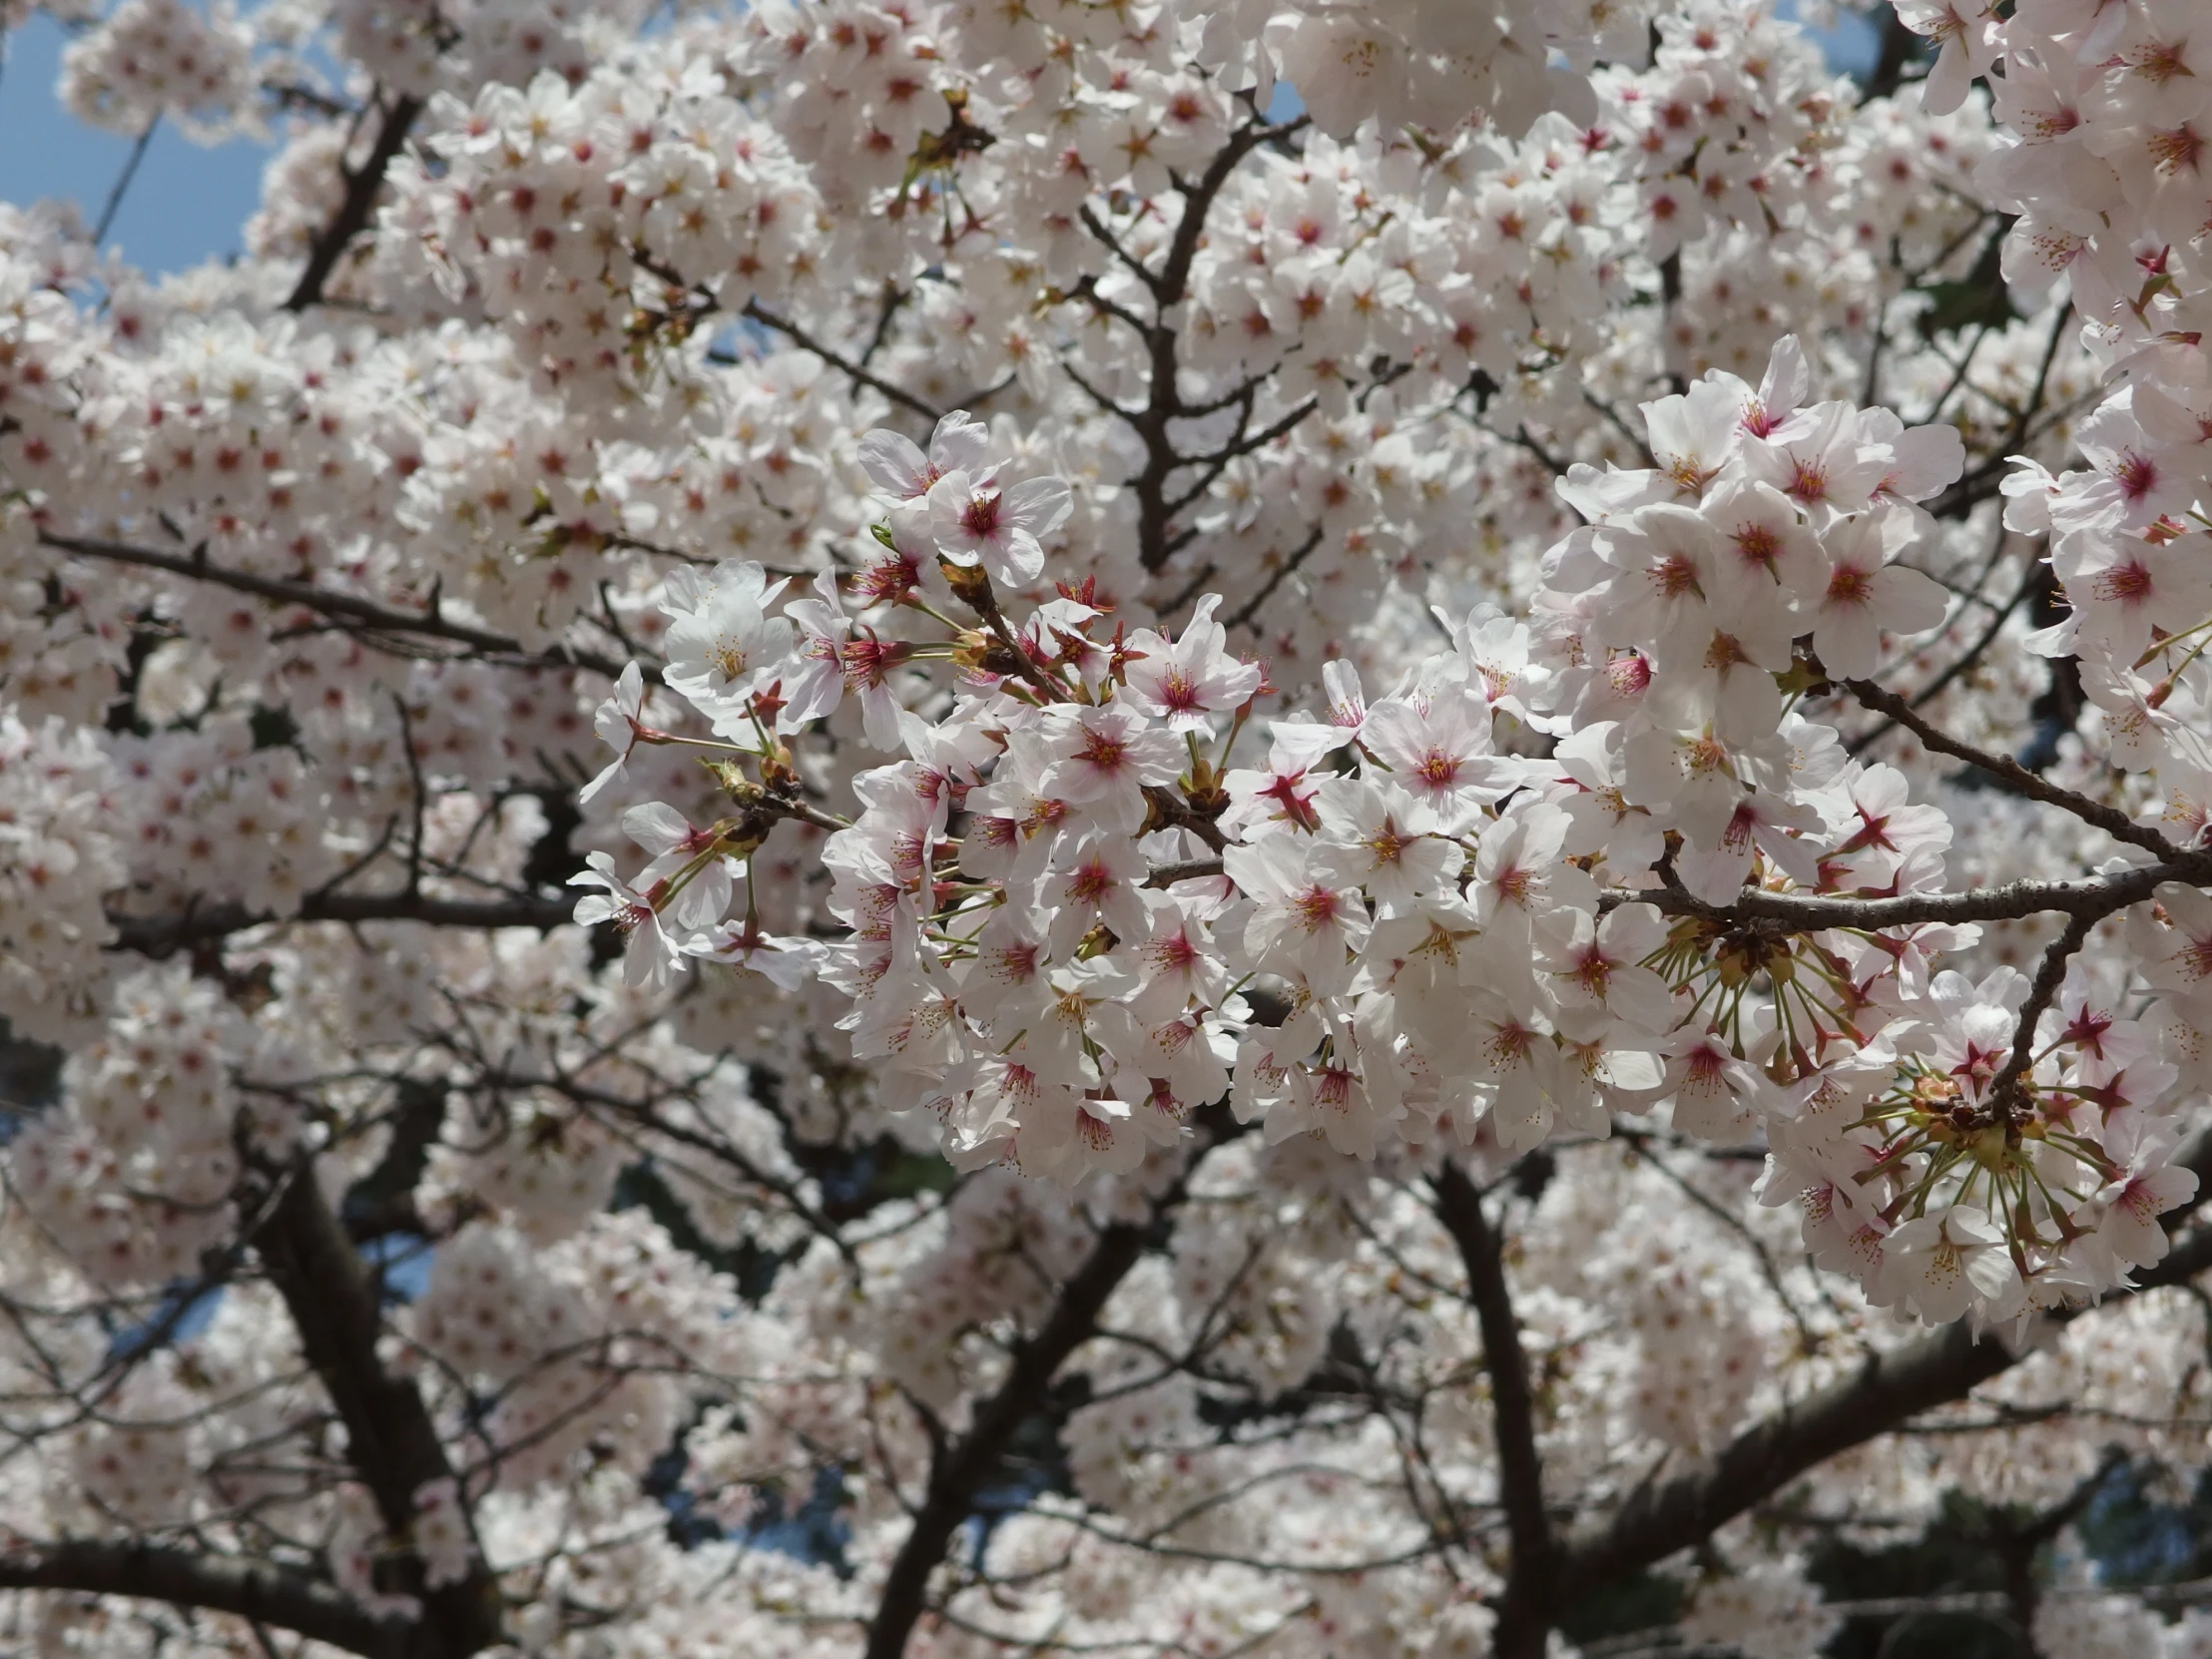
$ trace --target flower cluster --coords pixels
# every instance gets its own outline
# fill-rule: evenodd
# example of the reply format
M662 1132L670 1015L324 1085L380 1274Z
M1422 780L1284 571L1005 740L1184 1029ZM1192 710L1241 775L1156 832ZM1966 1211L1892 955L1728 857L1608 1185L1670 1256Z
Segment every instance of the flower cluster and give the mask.
M2204 33L2186 4L1901 5L1941 47L1933 76L1896 48L1857 86L1759 0L766 0L737 10L564 0L354 0L228 9L71 0L67 99L115 130L282 128L237 260L153 278L96 250L74 209L0 207L0 1643L131 1659L152 1628L84 1564L159 1561L180 1607L251 1560L267 1639L213 1608L154 1618L209 1652L341 1630L336 1595L415 1646L822 1659L880 1649L1481 1655L1559 1614L1527 1581L1529 1512L1549 1515L1571 1593L1675 1573L1682 1640L1806 1654L1834 1633L1815 1588L1838 1538L1926 1525L1950 1492L2061 1517L2118 1444L2146 1482L2205 1462L2196 1186L2212 1044L2212 754L2207 739ZM1800 1499L1711 1484L1745 1444L1806 1450L1804 1401L1830 1389L1897 1424L1908 1377L1914 1429L1807 1468ZM2014 1613L2052 1654L2202 1642L2071 1579ZM1920 1325L2007 1324L2004 1349Z
M217 989L179 967L143 972L122 983L101 1040L71 1061L70 1111L42 1116L11 1147L12 1186L27 1208L85 1270L111 1286L149 1286L185 1278L234 1225L230 1203L238 1172L240 1109L232 1069L250 1056L251 1038Z
M136 135L165 116L202 143L228 137L240 121L252 121L252 34L224 4L210 16L180 0L127 0L64 51L61 97L71 112L90 124Z
M1062 1179L1130 1169L1217 1099L1276 1139L1308 1132L1357 1157L1444 1133L1521 1150L1665 1103L1676 1128L1721 1143L1771 1136L1770 1203L1805 1195L1812 1248L1932 1322L2098 1292L2164 1250L2152 1217L2194 1190L2190 1176L2163 1170L2179 1133L2165 1113L2176 1069L2082 980L2015 1034L2028 981L2004 968L1972 985L1939 965L1976 933L1941 923L1746 931L1699 914L1746 891L1901 898L1940 890L1951 827L1890 767L1857 762L1801 707L1810 691L1879 675L1887 641L1941 625L1945 595L1910 559L1963 455L1956 431L1809 398L1799 345L1785 338L1756 388L1720 371L1644 410L1655 467L1571 470L1560 488L1589 521L1546 555L1534 630L1478 610L1384 696L1332 664L1328 718L1273 721L1267 751L1237 765L1264 671L1233 656L1210 596L1178 633L1126 628L1075 588L1012 620L994 594L1036 584L1069 495L1057 479L1004 484L979 424L949 415L924 449L880 431L860 451L888 506L883 559L853 582L856 617L831 581L776 614L783 588L749 563L670 582L667 682L717 734L688 740L651 728L618 696L600 725L614 748L698 743L743 815L699 827L662 803L631 807L624 828L654 858L634 879L601 857L578 917L624 927L634 979L655 981L689 956L761 968L787 983L812 963L853 1002L843 1022L891 1107L933 1112L955 1164L1001 1161ZM870 742L905 757L854 779L862 813L830 838L830 910L851 937L828 948L763 932L741 864L776 815L810 813L786 743L851 690ZM929 664L955 671L949 708L932 720L910 712ZM1549 759L1516 750L1514 734L1555 739ZM961 629L937 607L957 599L984 624Z
M2060 10L2000 21L1993 12L1913 12L1914 26L1943 42L1929 101L1956 103L1972 75L1988 75L1995 117L2009 143L1982 171L1991 202L2017 216L2003 247L2003 272L2016 288L2039 293L2063 277L2097 364L2120 382L2075 433L2084 467L2057 473L2025 460L2006 482L2008 527L2050 538L2050 562L2070 612L2034 644L2051 657L2076 657L2114 761L2131 771L2155 770L2168 803L2167 830L2183 845L2197 842L2212 754L2203 737L2209 671L2198 660L2212 617L2207 508L2212 508L2212 371L2200 342L2212 320L2212 266L2200 237L2212 200L2212 36L2193 7L2164 0L2139 0L2082 17Z
M11 714L0 715L0 992L15 1028L25 1036L59 1040L97 1028L105 972L99 953L110 932L102 898L122 881L126 867L101 800L116 784L110 760L87 735L50 718L34 726Z
M521 1236L481 1222L459 1230L439 1251L423 1296L412 1310L412 1339L427 1360L488 1390L487 1432L506 1449L492 1475L498 1483L524 1489L557 1477L585 1448L637 1471L665 1448L682 1396L668 1371L686 1361L711 1365L722 1357L708 1332L726 1315L727 1290L694 1262L675 1256L663 1232L649 1222L609 1216L562 1244L534 1254Z
M1184 2L1169 11L1206 27L1197 58L1265 104L1278 77L1293 83L1323 130L1341 137L1368 123L1447 129L1473 117L1517 136L1537 114L1554 107L1585 117L1591 100L1587 76L1595 60L1640 64L1648 54L1649 9L1617 0L1526 0L1464 13L1426 0L1394 0L1351 9L1316 0L1287 7L1247 0L1220 8Z

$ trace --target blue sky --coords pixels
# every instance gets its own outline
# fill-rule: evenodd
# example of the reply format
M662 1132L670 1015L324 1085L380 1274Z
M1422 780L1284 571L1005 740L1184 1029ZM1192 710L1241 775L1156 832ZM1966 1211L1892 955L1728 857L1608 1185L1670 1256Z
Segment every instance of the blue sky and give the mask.
M111 229L108 242L145 270L167 273L238 251L243 225L258 204L267 148L247 141L202 148L165 126L156 133ZM83 125L61 108L56 93L62 50L68 38L62 27L40 12L23 27L0 36L6 51L5 73L0 73L0 200L21 204L47 198L75 198L89 222L97 218L129 157L132 140Z
M1838 8L1836 25L1832 28L1808 28L1808 32L1821 47L1831 68L1838 72L1861 76L1870 75L1880 58L1881 29L1875 17ZM1798 8L1794 0L1780 0L1775 15L1785 19L1795 19Z
M246 140L202 148L166 126L157 131L110 230L108 243L145 271L165 274L238 251L242 227L257 205L268 148ZM55 91L66 31L42 12L20 29L0 35L7 57L0 79L0 200L21 203L56 197L76 199L89 222L96 220L128 160L133 142L77 123L59 104ZM1842 11L1836 30L1814 31L1836 69L1862 73L1874 63L1878 37L1874 25L1863 15ZM1793 14L1794 0L1781 0L1780 15Z

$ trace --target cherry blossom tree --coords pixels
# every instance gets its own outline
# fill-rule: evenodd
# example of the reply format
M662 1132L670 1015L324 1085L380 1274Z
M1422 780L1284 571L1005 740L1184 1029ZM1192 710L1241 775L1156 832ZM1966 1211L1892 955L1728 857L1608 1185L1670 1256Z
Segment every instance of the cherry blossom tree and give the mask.
M2212 1226L2194 1220L2212 1116L2212 17L2198 0L1898 0L1860 81L1750 0L759 0L755 3L70 4L61 97L93 126L275 142L238 259L151 278L65 205L0 205L0 1646L41 1655L680 1656L1811 1655L1850 1633L1946 1612L2044 1659L2212 1653L2195 1586L2129 1587L2083 1541L2100 1502L2189 1489L2212 1461ZM1823 1560L1975 1549L1995 1587L1838 1596Z

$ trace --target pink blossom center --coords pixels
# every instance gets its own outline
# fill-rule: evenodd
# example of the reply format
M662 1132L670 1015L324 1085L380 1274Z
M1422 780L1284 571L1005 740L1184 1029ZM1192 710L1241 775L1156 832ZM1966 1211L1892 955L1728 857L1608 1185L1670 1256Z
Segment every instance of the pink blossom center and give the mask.
M1170 667L1161 678L1159 689L1159 697L1162 704L1173 713L1186 713L1201 709L1199 685L1181 667Z
M1461 768L1460 760L1437 749L1430 749L1419 761L1412 771L1431 790L1445 790L1453 787Z
M1001 495L994 494L973 496L961 516L962 527L972 536L978 539L991 539L999 532Z
M1315 883L1294 895L1290 904L1291 911L1308 931L1318 931L1335 923L1339 917L1340 901L1337 892Z
M1780 539L1771 527L1754 522L1747 522L1738 527L1731 538L1744 562L1772 571L1780 546Z
M1076 758L1104 773L1115 774L1120 772L1125 762L1126 745L1121 741L1094 730L1085 729L1083 745Z
M1647 690L1651 679L1651 670L1648 661L1640 655L1632 653L1616 659L1607 665L1606 676L1616 694L1622 697L1638 696Z
M1700 592L1695 563L1688 555L1674 551L1650 569L1649 578L1662 597L1673 599Z
M1799 501L1809 503L1825 499L1828 489L1827 466L1819 457L1795 457L1790 480L1785 492Z
M1832 574L1826 597L1829 604L1846 605L1864 605L1871 599L1873 590L1873 574L1867 570L1846 564L1839 564Z
M2114 567L2101 574L2093 585L2094 596L2103 601L2126 604L2139 603L2151 597L2154 585L2150 572L2139 560L2132 559Z

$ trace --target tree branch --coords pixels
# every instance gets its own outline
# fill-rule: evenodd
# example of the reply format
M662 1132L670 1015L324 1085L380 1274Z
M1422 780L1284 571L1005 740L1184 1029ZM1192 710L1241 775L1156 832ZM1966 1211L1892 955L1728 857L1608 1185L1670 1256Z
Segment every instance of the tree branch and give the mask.
M843 373L856 383L871 388L891 401L932 422L942 418L943 411L823 343L796 324L764 308L755 300L749 300L741 313L746 318L785 335L798 345Z
M403 1541L409 1534L420 1489L453 1473L427 1407L413 1383L390 1375L377 1353L383 1326L374 1286L340 1221L323 1197L311 1166L282 1172L283 1189L252 1240L274 1285L283 1300L309 1367L316 1373L346 1430L346 1459L371 1496L388 1535ZM478 1556L461 1580L431 1588L419 1560L410 1559L405 1592L419 1597L424 1612L415 1651L430 1659L463 1659L500 1640L501 1615L495 1582Z
M374 202L389 167L423 108L422 100L402 95L389 107L368 158L358 170L340 169L346 191L337 213L316 240L301 275L282 308L292 311L303 310L321 301L324 287L346 247L367 225Z
M190 909L173 916L150 917L111 913L109 920L118 932L111 948L131 950L156 958L256 926L278 921L322 922L415 921L431 925L469 928L532 927L544 930L572 922L575 897L511 896L480 900L436 898L402 890L388 893L309 893L290 916L258 911L236 902Z
M1438 1218L1457 1246L1482 1336L1486 1369L1490 1380L1500 1492L1511 1551L1492 1644L1496 1659L1540 1659L1545 1650L1546 1608L1554 1593L1555 1551L1544 1499L1532 1393L1525 1355L1504 1274L1501 1237L1484 1216L1479 1193L1462 1168L1448 1157L1432 1180Z
M1702 1538L1832 1456L1897 1428L1924 1410L1960 1399L2022 1359L1993 1336L1978 1339L1962 1320L1910 1344L1869 1358L1859 1372L1741 1433L1713 1459L1662 1484L1640 1486L1610 1518L1570 1538L1560 1558L1551 1617L1558 1613L1556 1597L1575 1586L1595 1586L1625 1577ZM2113 1293L2108 1302L2147 1290L2178 1285L2212 1266L2212 1228L2203 1228L2178 1241L2161 1262L2138 1273L2135 1288ZM2204 1179L2212 1170L2212 1137L2197 1142L2180 1161ZM2062 1322L2088 1310L2064 1310L2050 1317Z
M1239 628L1251 624L1260 610L1286 580L1300 568L1320 545L1324 537L1324 527L1315 524L1300 545L1281 561L1246 603L1224 621L1225 628Z
M2062 810L2120 839L2142 847L2161 858L2174 858L2180 850L2160 832L2129 818L2124 812L2048 782L2009 757L1994 755L1959 741L1933 725L1903 698L1870 681L1854 680L1844 683L1859 702L1913 732L1927 749L1961 761L1997 779L2015 793Z
M492 655L530 659L530 655L517 639L447 620L436 611L409 612L295 580L267 577L214 565L199 557L176 555L104 539L66 535L40 530L39 544L57 551L160 571L253 595L279 604L295 604L322 615L354 621L372 632L408 634L449 641ZM608 658L558 645L524 666L553 668L574 667L617 679L625 665ZM658 683L658 671L641 664L647 678Z
M2028 993L2018 1013L2009 1054L1992 1081L1986 1099L1988 1108L2008 1123L2014 1121L2022 1079L2028 1075L2035 1056L2034 1041L2041 1014L2050 1006L2062 983L2070 959L2081 947L2098 919L2084 912L2071 916L2061 934L2044 951Z
M1146 448L1146 464L1132 484L1139 504L1139 548L1141 561L1147 572L1158 572L1171 556L1167 479L1185 462L1168 435L1170 421L1188 414L1179 394L1176 329L1157 319L1146 330L1149 359L1147 405L1128 418ZM1182 188L1183 211L1157 276L1147 278L1159 317L1184 299L1211 206L1246 155L1263 144L1279 141L1301 129L1309 118L1301 116L1291 122L1271 125L1257 120L1234 132L1194 185Z
M1114 1223L1101 1230L1088 1258L1064 1284L1042 1329L1016 1350L1010 1370L998 1389L975 1405L968 1431L933 1456L927 1488L910 1529L893 1560L868 1631L864 1659L902 1659L910 1633L924 1610L928 1577L942 1559L953 1534L972 1512L974 1500L1024 1419L1036 1409L1060 1365L1097 1330L1098 1317L1112 1294L1137 1263L1160 1218L1181 1204L1192 1173L1211 1148L1242 1132L1223 1111L1206 1114L1220 1123L1203 1131L1182 1173L1151 1206L1151 1216L1144 1224Z
M238 1616L282 1629L370 1659L406 1659L418 1651L411 1628L402 1622L376 1619L332 1585L301 1570L272 1562L204 1554L141 1540L73 1540L0 1547L0 1589L54 1591L135 1597Z
M2036 558L2026 560L2022 578L2010 597L1994 610L1982 633L1956 658L1913 694L1909 705L1916 710L1927 706L1984 657L2014 613L2033 596L2037 588L2050 579L2048 567ZM1855 737L1846 746L1847 753L1857 757L1895 728L1896 722L1886 717L1879 725ZM1997 551L1989 562L1993 563L2011 534L2000 525Z
M90 238L95 249L105 240L121 207L131 183L151 144L159 124L160 114L158 110L138 136L112 189Z
M1606 913L1624 903L1648 902L1665 914L1694 917L1723 926L1769 924L1778 932L1801 932L1832 928L1871 930L1912 925L2017 919L2052 911L2095 920L2150 897L2160 884L2212 885L2212 851L2189 851L2164 862L2138 865L2112 873L2073 881L2022 880L1950 892L1852 897L1746 887L1725 904L1707 902L1678 887L1608 891L1600 896L1599 909Z

